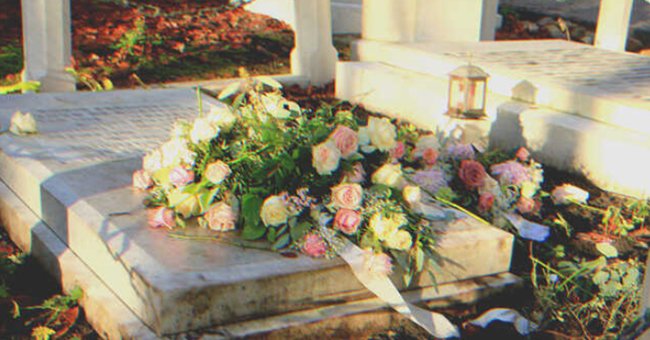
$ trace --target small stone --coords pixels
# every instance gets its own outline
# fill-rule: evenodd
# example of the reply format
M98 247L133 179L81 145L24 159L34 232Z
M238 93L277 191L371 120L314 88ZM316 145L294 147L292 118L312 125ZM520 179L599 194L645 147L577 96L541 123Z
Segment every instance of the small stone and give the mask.
M587 35L587 30L583 27L579 26L575 26L574 28L570 30L572 40L580 40Z
M594 41L594 34L590 32L588 32L585 36L579 39L579 41L584 42L582 43L593 45Z
M549 34L551 38L558 39L566 39L566 36L555 23L551 23L553 24L548 24L544 27L547 31Z
M626 46L626 50L635 52L640 50L643 49L644 46L642 42L636 38L630 37L627 42Z
M522 24L525 29L529 32L533 34L537 33L539 31L539 27L536 23L528 21L523 21Z
M546 25L554 23L555 21L553 18L549 17L544 17L536 22L539 27L545 27Z

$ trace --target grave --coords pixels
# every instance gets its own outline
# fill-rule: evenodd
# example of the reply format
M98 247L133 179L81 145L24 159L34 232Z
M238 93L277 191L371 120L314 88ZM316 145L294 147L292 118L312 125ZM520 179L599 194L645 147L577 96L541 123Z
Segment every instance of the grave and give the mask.
M68 290L78 284L86 294L82 302L94 327L104 336L110 338L152 338L213 327L213 332L228 336L247 335L319 321L326 318L376 310L385 306L362 286L342 260L317 260L302 256L291 258L274 253L211 241L187 240L169 237L167 231L148 229L142 201L146 194L131 188L131 173L140 167L143 153L165 141L175 119L195 117L198 111L195 92L186 90L117 91L100 93L55 94L34 94L0 97L0 122L6 128L14 111L32 112L39 125L39 134L30 136L0 135L0 219L19 246L37 256ZM421 277L406 295L409 301L435 300L434 305L483 296L489 292L519 283L509 272L513 235L466 219L447 226L440 242L440 254L448 260L436 274L438 288L432 288L428 276ZM205 96L203 103L205 110L222 104ZM401 289L399 273L395 273L394 281ZM237 237L230 233L225 238Z
M362 39L353 44L354 62L338 64L336 91L337 97L366 105L371 109L411 119L430 129L451 124L459 124L472 131L475 143L511 149L524 145L531 150L535 158L549 165L583 174L603 189L640 197L650 196L650 180L638 162L650 156L650 130L648 120L650 113L650 58L638 55L595 48L591 46L559 40L496 42L391 42ZM489 73L487 104L488 119L481 121L454 121L445 116L447 101L448 73L470 61Z

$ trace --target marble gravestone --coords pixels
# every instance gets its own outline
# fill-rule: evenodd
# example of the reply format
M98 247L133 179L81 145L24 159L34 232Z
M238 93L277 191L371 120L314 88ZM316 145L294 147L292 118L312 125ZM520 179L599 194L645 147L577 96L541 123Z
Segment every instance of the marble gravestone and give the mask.
M181 118L192 120L197 114L196 94L190 90L151 90L64 94L32 94L0 97L0 121L6 129L15 110L32 113L38 122L39 134L28 136L0 134L0 218L19 245L39 258L66 286L79 285L86 293L83 302L92 325L108 338L132 337L143 338L179 333L210 327L226 325L372 298L341 260L317 260L306 257L288 258L276 253L234 246L214 241L185 240L169 237L167 231L148 229L142 201L146 194L131 188L131 173L141 167L141 158L146 151L166 141L174 120ZM462 221L449 226L440 243L440 253L449 260L436 275L440 291L452 291L456 283L482 277L496 285L514 281L509 273L513 236L498 229L476 223ZM424 276L416 285L414 299L432 299L441 294L426 288L432 284ZM223 104L206 97L202 103L206 109ZM237 238L236 231L222 237Z

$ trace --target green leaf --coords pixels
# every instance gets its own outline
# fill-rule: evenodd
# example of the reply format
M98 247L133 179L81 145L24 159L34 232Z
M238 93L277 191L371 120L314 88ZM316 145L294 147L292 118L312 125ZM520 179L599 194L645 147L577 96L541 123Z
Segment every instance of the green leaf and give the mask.
M284 234L275 241L272 246L273 249L276 250L284 248L288 246L290 242L290 235L288 234Z
M252 224L258 224L260 221L260 212L263 201L260 197L254 194L245 194L242 198L242 215L245 221Z
M282 86L279 82L272 78L267 76L259 76L255 78L260 81L262 84L266 85L275 89L280 89L283 87Z
M233 95L239 91L240 86L240 82L237 81L232 83L227 86L218 94L218 98L219 100L223 100Z
M610 244L605 242L600 243L596 244L596 249L603 255L608 258L614 258L618 257L618 252L616 248Z
M269 228L268 231L267 235L267 239L269 242L274 243L276 240L277 235L277 231L273 228Z
M266 229L261 223L255 223L245 222L241 236L246 240L255 240L259 239L265 235Z
M263 201L259 196L250 193L242 196L242 216L244 223L244 227L242 233L242 238L249 240L255 240L260 238L266 233L266 227L261 223L260 215L260 211Z
M295 241L302 239L308 232L311 226L310 222L303 221L291 227L290 230L291 239Z

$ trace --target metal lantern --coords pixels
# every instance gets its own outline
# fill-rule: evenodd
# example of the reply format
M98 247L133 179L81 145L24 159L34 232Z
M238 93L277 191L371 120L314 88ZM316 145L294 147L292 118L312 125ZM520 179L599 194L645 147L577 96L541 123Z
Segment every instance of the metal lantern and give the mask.
M470 64L459 67L450 73L449 86L448 113L450 116L464 118L481 118L486 116L485 109L488 74L480 68L473 65Z

